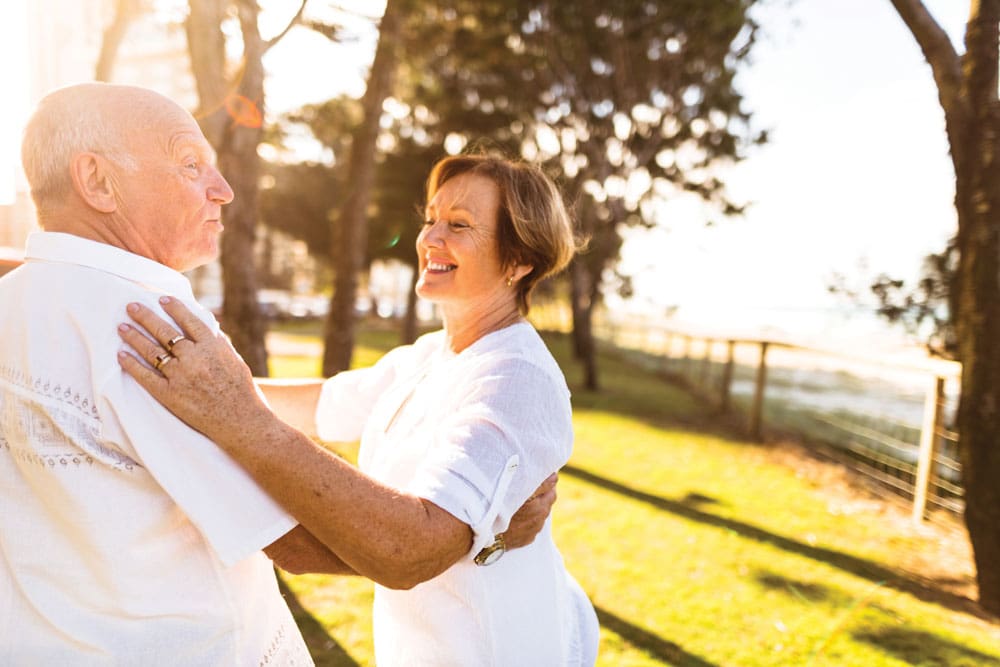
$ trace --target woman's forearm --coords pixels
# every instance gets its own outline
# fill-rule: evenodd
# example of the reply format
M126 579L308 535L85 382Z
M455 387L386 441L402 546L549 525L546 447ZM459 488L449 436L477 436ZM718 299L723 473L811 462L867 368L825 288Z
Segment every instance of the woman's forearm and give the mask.
M389 587L409 587L439 574L467 553L473 541L471 528L432 503L380 484L311 440L308 436L281 421L262 399L248 368L225 339L217 335L176 299L164 298L160 303L185 333L170 355L177 362L160 361L166 343L178 335L173 326L142 305L130 303L128 313L157 340L151 340L130 325L118 327L123 340L147 360L146 366L124 350L119 356L120 365L170 411L222 447L252 475L258 483L316 537L352 569Z
M261 411L256 417L244 420L239 426L228 424L223 432L208 434L255 478L258 483L318 539L355 571L390 588L409 588L442 572L468 552L472 543L471 528L434 504L377 482L269 413Z

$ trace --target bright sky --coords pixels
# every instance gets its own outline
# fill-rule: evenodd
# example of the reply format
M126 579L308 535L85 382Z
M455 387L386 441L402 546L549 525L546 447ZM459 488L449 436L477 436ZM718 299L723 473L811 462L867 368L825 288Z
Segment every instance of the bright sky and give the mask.
M754 336L789 337L801 342L839 345L855 339L868 345L887 331L871 318L846 312L845 303L825 291L833 272L859 275L859 266L866 263L870 276L882 271L908 279L916 275L925 254L940 250L955 228L954 183L941 111L928 64L888 0L798 0L772 2L757 14L767 33L756 48L753 65L737 81L760 125L771 129L769 145L755 150L728 178L732 193L754 202L746 217L706 228L699 207L688 201L670 202L661 213L671 230L639 234L623 248L624 266L634 273L638 297L631 307L660 313L677 305L676 319L693 327ZM956 0L925 0L928 8L959 45L969 4Z

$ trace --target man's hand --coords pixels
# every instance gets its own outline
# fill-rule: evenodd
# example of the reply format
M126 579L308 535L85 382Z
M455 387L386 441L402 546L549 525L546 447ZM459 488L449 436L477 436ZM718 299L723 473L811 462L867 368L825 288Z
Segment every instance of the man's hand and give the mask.
M538 488L535 492L512 517L509 527L503 534L505 546L508 550L530 545L544 525L550 513L557 496L556 489L558 474L553 472Z

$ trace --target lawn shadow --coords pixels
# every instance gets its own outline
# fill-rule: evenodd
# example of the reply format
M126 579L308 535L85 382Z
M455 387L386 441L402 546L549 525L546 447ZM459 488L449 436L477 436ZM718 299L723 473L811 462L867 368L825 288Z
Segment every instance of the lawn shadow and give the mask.
M903 628L881 628L877 629L866 629L852 632L854 639L867 643L908 664L946 665L950 667L1000 667L1000 658L979 652L934 634L919 630Z
M754 540L831 565L859 577L911 595L922 601L940 605L940 606L993 622L997 620L985 612L972 600L930 586L906 574L872 561L827 548L812 546L760 528L744 522L719 516L703 510L684 500L673 500L634 489L615 481L572 465L566 465L560 472L599 487L645 503L689 520L731 531L743 537Z
M766 588L785 592L807 604L822 602L827 602L836 606L843 606L850 601L850 597L843 594L826 585L792 579L773 572L759 571L755 575L755 579Z
M615 633L636 647L659 659L677 667L716 667L716 665L688 652L677 644L652 633L602 608L595 605L595 609L601 626Z
M293 591L288 587L280 572L276 571L280 591L293 615L294 619L304 638L317 667L359 667L359 663L354 660L326 630L323 626L309 611L304 608Z

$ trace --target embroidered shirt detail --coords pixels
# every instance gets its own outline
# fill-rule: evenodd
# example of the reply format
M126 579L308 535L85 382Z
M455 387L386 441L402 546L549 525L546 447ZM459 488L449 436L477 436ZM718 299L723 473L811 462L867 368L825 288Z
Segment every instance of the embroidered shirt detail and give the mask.
M100 422L95 403L91 398L68 386L42 378L33 377L8 366L1 366L0 371L0 384L5 384L10 391L0 392L0 448L15 460L42 469L85 469L97 461L115 470L130 472L142 466L126 454L102 444L99 436Z
M276 631L259 662L257 667L262 667L266 665L279 665L283 667L295 667L299 665L313 665L312 657L305 652L301 642L288 642L289 634L286 629L284 622Z
M5 381L13 386L36 395L55 400L65 405L75 408L83 417L97 421L100 417L96 405L93 400L66 386L56 383L44 378L36 378L18 369L3 364L0 368L0 381Z

